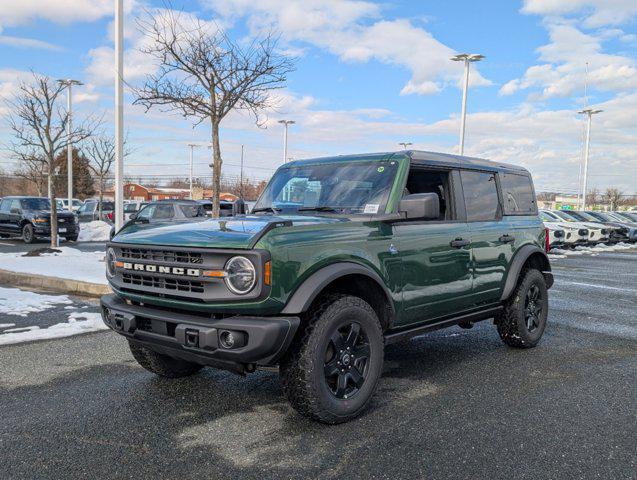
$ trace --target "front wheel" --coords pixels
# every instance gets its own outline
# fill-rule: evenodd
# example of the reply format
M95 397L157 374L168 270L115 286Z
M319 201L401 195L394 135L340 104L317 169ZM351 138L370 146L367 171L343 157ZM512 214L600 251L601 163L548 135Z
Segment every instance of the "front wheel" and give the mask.
M67 241L70 241L77 242L78 238L78 235L75 235L71 236L65 237Z
M29 223L28 223L23 226L22 230L22 234L24 243L28 244L32 244L35 240L35 237L33 225Z
M503 342L512 347L521 348L530 348L535 347L543 335L546 325L548 313L548 291L543 274L539 270L531 269L524 273L516 288L504 305L504 310L496 320L498 332Z
M284 391L291 404L299 413L322 422L332 424L346 422L360 415L366 408L376 388L382 369L384 353L383 333L377 315L368 303L357 297L337 294L326 296L309 315L303 331L281 363L281 377Z

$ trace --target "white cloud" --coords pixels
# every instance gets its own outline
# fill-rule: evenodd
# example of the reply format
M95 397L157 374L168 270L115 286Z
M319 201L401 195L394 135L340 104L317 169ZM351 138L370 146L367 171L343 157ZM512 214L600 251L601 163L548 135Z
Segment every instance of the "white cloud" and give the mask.
M20 37L4 35L0 35L0 44L21 48L32 48L50 50L55 51L59 51L63 49L59 46L40 40L29 38Z
M19 0L15 1L5 0L0 3L0 26L14 26L24 24L37 19L43 19L63 24L68 24L80 21L90 22L112 14L114 10L114 0Z
M364 1L310 0L264 0L257 2L249 0L208 0L208 4L225 19L246 18L252 33L258 33L271 28L282 33L284 41L292 43L305 42L327 50L346 62L366 62L374 60L387 64L400 66L411 72L411 78L403 88L400 94L433 94L450 84L457 84L462 72L462 65L449 61L455 50L437 40L427 31L414 25L408 19L384 20L380 18L380 7L376 4ZM473 85L487 85L491 84L474 67L471 79Z
M523 77L509 81L500 90L500 94L509 95L523 89L540 88L539 97L543 99L569 96L584 90L586 62L590 73L588 74L589 86L593 89L618 92L634 90L637 86L637 67L634 59L625 56L603 52L603 41L604 33L597 35L584 33L571 23L562 21L554 21L547 24L551 42L537 49L542 63L528 68Z
M584 16L585 25L589 27L597 27L612 24L618 24L626 22L637 14L637 2L634 0L525 0L522 10L525 13L546 16L559 16L577 14Z

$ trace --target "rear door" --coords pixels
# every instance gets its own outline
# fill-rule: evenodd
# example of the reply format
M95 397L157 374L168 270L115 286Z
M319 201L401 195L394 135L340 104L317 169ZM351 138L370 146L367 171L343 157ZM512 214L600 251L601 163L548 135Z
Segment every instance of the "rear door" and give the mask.
M8 224L9 216L8 216L10 208L11 200L9 199L5 199L0 202L0 232L8 232Z
M473 303L477 305L491 303L499 301L502 285L507 268L512 256L512 245L514 241L514 233L510 231L510 226L503 222L503 211L498 189L498 178L495 172L463 170L461 174L467 219L471 240L471 266L473 281Z
M7 230L12 233L20 233L21 229L22 215L23 208L22 210L21 200L17 199L12 199L9 207L9 211L7 215Z

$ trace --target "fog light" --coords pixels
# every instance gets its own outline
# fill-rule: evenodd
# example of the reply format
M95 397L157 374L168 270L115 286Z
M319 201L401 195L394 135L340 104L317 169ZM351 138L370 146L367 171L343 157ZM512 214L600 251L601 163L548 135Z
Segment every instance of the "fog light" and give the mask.
M227 349L239 348L245 346L246 342L246 337L245 333L241 332L229 331L225 330L220 332L219 337L219 343L222 348Z

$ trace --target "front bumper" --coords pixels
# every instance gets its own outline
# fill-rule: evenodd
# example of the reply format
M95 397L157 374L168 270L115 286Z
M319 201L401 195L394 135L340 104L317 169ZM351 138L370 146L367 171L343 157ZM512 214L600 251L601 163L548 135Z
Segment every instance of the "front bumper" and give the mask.
M153 307L127 304L122 298L112 294L101 297L102 318L107 326L132 341L157 352L203 365L207 365L241 372L247 364L274 365L286 351L292 341L300 322L298 317L285 316L280 317L233 316L222 319L213 319L207 316L172 311ZM218 339L223 331L238 333L238 337L244 339L243 345L232 348L224 348Z
M71 223L58 226L58 235L63 237L68 236L72 236L79 233L80 229L78 224L69 224ZM34 223L34 234L42 236L51 236L51 228L50 224L40 224ZM61 229L65 229L65 231L60 231Z

